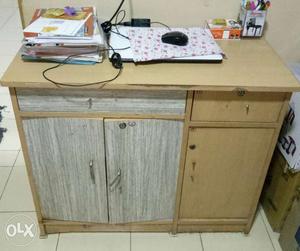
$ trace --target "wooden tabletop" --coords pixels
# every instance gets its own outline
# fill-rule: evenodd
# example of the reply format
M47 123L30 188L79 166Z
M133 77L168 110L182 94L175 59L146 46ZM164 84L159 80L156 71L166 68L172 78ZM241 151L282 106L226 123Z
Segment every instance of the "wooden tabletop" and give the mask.
M103 89L152 89L193 90L216 90L229 91L239 88L244 88L249 91L264 91L285 92L300 91L300 85L294 76L286 67L278 56L265 40L261 39L257 40L225 41L218 42L228 58L220 64L196 63L161 63L138 65L131 63L124 63L124 68L119 78L105 85ZM50 63L39 63L23 62L18 54L1 79L1 85L11 87L36 88L58 88L43 78L42 71L56 64ZM52 79L59 82L74 84L80 84L99 81L109 79L113 77L117 74L117 70L113 68L107 59L102 63L91 66L73 65L66 65L49 72L48 75ZM100 87L96 85L87 87L93 90Z

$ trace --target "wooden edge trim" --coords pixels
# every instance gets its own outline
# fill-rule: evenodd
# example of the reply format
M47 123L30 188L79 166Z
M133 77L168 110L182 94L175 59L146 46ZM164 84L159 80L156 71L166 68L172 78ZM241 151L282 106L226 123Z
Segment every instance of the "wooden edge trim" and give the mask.
M178 231L179 233L192 232L244 232L245 226L240 224L234 225L235 224L230 225L226 224L222 225L208 225L202 224L204 225L197 224L199 225L179 225L178 227Z
M172 233L176 235L178 222L180 211L180 207L182 191L184 174L185 164L186 159L187 149L189 130L189 124L191 116L193 103L194 92L190 91L189 91L187 95L186 108L185 118L184 125L182 141L181 147L181 151L180 162L177 181L177 188L176 195L175 208L173 225L172 229Z
M18 4L19 12L21 20L22 27L24 30L25 26L25 22L24 13L23 4L23 0L18 0Z
M96 226L94 225L100 226L98 225L105 226L112 226L119 227L126 226L141 225L145 226L143 225L168 225L172 224L173 221L172 220L156 221L148 221L138 222L122 223L118 224L102 223L85 222L75 221L54 220L49 219L44 219L43 222L44 224L51 225L57 225L55 226L62 225L83 225Z
M286 112L288 108L290 99L291 97L291 93L286 93L285 101L283 103L282 109L281 109L277 128L274 129L273 137L269 147L269 150L265 160L264 167L259 177L259 182L251 205L251 209L249 215L249 220L245 228L245 233L249 233L251 229L254 219L257 206L259 199L264 183L265 178L267 174L273 153L277 143L278 138L284 118L285 118Z
M89 113L85 112L26 112L20 111L19 113L21 118L33 118L54 117L64 117L71 118L69 117L78 118L100 118L100 117L104 118L129 119L135 119L133 118L142 119L152 119L180 120L184 120L186 116L182 115L177 115L155 114L133 114L107 113L93 112Z
M40 235L44 237L47 233L45 231L44 225L42 222L42 215L40 206L40 202L36 188L33 177L29 155L25 137L25 134L23 128L22 119L20 116L19 111L19 107L17 98L15 88L9 88L11 99L12 105L14 110L16 122L20 138L21 145L23 152L25 164L26 166L27 174L30 186L33 197L33 201L35 206L38 222L40 230Z
M48 234L60 233L81 232L171 232L172 226L172 224L164 225L141 225L121 226L123 227L118 226L114 226L94 225L58 225L60 226L55 225L51 225L45 224L45 228Z
M248 223L248 219L247 218L229 219L224 218L226 219L221 218L223 219L179 219L178 225L194 225L198 224L211 225L209 224L216 225L221 225L228 224L226 225L235 224L240 224L245 225Z
M274 123L254 122L204 122L192 121L194 122L190 122L189 125L191 127L204 127L209 128L207 127L220 128L228 127L233 128L277 128L279 124L280 123L274 122Z
M295 92L300 91L300 87L292 86L283 87L265 86L242 86L238 85L234 86L202 85L199 82L199 85L175 85L169 84L171 85L163 84L150 85L134 84L120 84L112 83L104 86L101 90L121 90L119 89L126 90L163 90L186 91L235 91L237 87L242 88L250 92ZM52 84L48 82L13 82L2 79L2 86L18 88L23 88L54 89L59 89ZM90 87L85 87L81 88L76 88L77 89L88 90L86 89L93 90L100 90L99 87L92 88ZM65 87L62 89L66 89L70 90L75 88L70 87Z

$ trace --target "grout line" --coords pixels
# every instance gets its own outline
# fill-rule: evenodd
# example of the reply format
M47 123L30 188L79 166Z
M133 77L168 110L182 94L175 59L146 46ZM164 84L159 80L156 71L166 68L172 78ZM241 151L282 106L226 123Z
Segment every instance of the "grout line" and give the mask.
M58 251L58 247L60 238L60 233L58 233L58 236L56 246L55 251Z
M266 223L261 211L262 209L263 211L262 206L259 210L259 214L262 219L262 220L264 224L265 229L272 245L274 251L276 251L276 249L274 245L273 241L270 234L268 230L267 223Z
M19 152L16 157L14 162L11 168L11 170L6 181L3 189L0 196L0 202L6 189L10 178L12 174L14 167L15 164L19 155L20 151L19 149Z
M11 213L36 213L36 211L0 211L0 214Z
M132 251L132 236L131 235L132 233L130 231L130 251Z
M201 233L199 233L200 239L202 250L203 251L204 251L204 247Z

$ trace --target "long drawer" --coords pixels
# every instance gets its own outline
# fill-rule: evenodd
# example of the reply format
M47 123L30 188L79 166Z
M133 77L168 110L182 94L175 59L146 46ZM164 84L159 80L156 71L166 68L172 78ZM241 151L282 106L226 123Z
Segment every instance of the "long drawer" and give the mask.
M235 121L240 122L275 122L278 120L283 103L285 99L285 93L251 93L249 92L241 94L237 92L199 92L195 92L192 115L192 121L201 121L224 122L228 121L233 122Z
M19 106L21 111L41 112L99 112L141 114L171 114L182 115L185 113L186 97L186 92L182 91L152 91L112 90L63 90L41 89L17 89L17 95Z

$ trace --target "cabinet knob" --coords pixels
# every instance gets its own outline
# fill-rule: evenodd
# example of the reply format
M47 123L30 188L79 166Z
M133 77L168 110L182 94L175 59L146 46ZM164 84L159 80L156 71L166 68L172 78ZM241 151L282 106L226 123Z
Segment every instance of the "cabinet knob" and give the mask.
M193 144L188 147L192 150L195 150L196 149L196 145Z
M120 123L119 126L120 129L125 129L127 125L125 124L127 123Z

